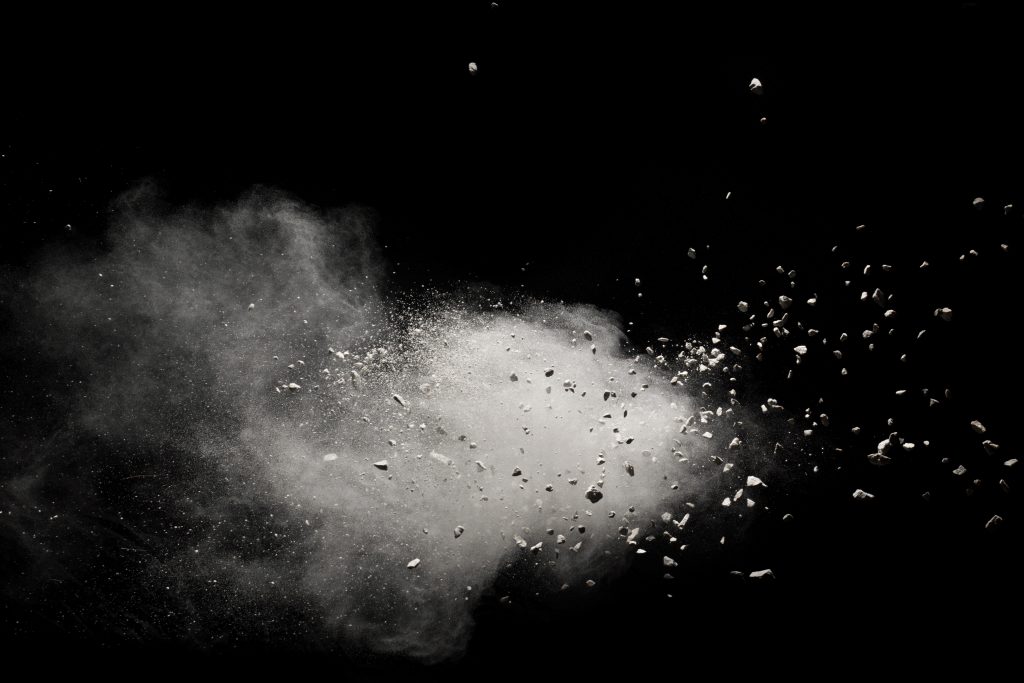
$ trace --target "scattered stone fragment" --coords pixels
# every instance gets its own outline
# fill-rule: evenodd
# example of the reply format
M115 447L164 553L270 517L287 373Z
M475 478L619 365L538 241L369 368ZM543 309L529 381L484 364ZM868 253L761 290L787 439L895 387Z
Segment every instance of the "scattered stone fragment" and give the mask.
M951 308L940 308L935 310L934 316L938 317L947 322L951 321L953 312Z
M584 330L583 334L584 338L588 341L592 341L593 337L591 332L587 330Z
M292 392L296 392L302 388L299 384L292 382L287 385L287 388Z
M407 563L407 568L412 569L414 569L419 566L419 565L421 561L419 558L416 558Z
M987 430L985 426L978 420L975 420L970 423L971 427L976 433L980 434L984 434Z
M867 492L861 489L856 489L853 494L853 498L859 500L869 500L874 498L874 495Z
M510 374L510 381L516 382L519 378L515 372L514 372Z
M459 525L454 528L454 538L458 538L463 534L465 530L463 526Z
M755 77L751 81L748 87L751 92L756 95L763 95L763 86L760 80Z
M399 394L395 393L397 394L393 394L393 399L400 405L404 407L408 406L406 402Z
M678 566L678 562L672 558L668 556L663 556L663 566L672 568Z
M323 460L326 462L333 461L338 459L338 455L334 453L328 453L323 456Z
M985 529L994 529L999 527L1003 521L1003 519L999 514L995 514L987 521L985 525Z
M388 468L388 464L387 460L383 460L373 463L374 467L380 470L386 471Z
M775 579L775 576L771 569L763 569L765 570L754 571L749 574L750 579L767 579L765 580Z
M592 503L597 503L603 497L603 493L600 491L596 485L592 485L588 487L585 493L585 497Z
M988 455L995 455L999 449L999 444L995 443L990 440L986 440L981 443L984 449Z
M468 72L474 76L478 74L478 65L474 62L469 62L468 67Z

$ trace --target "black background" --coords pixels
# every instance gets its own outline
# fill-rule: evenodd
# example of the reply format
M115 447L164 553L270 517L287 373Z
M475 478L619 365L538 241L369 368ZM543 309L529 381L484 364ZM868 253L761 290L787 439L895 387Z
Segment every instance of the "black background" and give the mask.
M1020 383L1019 349L1012 335L1016 310L1015 237L1022 225L1019 43L1012 15L996 3L935 3L895 10L886 3L828 3L815 10L716 3L715 9L632 4L508 2L493 11L487 2L391 4L338 12L243 8L233 12L178 6L128 13L9 18L5 43L0 175L4 275L14 282L53 243L100 244L114 198L144 179L155 182L171 203L228 201L256 184L281 188L317 206L365 205L374 208L394 285L484 280L542 297L597 303L635 322L633 340L710 330L781 264L798 269L810 292L839 291L841 259L890 259L900 266L888 285L925 309L949 304L957 313L957 326L910 371L869 359L851 360L849 384L796 383L796 397L823 395L855 424L885 419L887 407L875 399L905 380L954 389L965 402L949 419L1003 425L1001 458L1015 456L1013 392ZM870 675L892 655L908 665L1013 665L1013 626L1021 606L1015 503L1000 502L1007 522L998 535L981 530L994 510L987 497L966 498L939 476L952 466L879 475L866 464L863 471L830 475L793 489L794 526L762 523L745 547L705 561L664 601L660 577L636 569L595 598L501 608L485 601L467 657L433 672L462 674L517 666L523 675L551 660L590 678L612 663L647 671L663 661L676 676L705 670L756 676L761 667L815 666ZM186 645L73 639L42 615L38 632L16 641L108 657L147 656L150 661L212 663ZM245 644L225 655L240 665L277 658L345 673L376 673L404 663L353 664L342 654L311 653L303 642ZM772 566L781 579L767 588L734 581L729 570ZM705 284L685 249L707 245L713 279ZM871 508L850 504L849 491L858 486L882 494ZM957 262L972 247L991 259L1006 241L1012 249L1001 261ZM969 431L940 445L952 454L976 445ZM819 312L822 326L846 320L847 310ZM938 491L934 506L921 507L919 495L930 486ZM16 379L24 358L8 358L6 379ZM753 75L766 85L763 98L746 90ZM922 257L936 264L927 276L915 270ZM643 302L635 298L634 276L645 281ZM971 209L976 195L988 199L985 211ZM856 241L852 226L870 226ZM828 253L838 242L847 256Z

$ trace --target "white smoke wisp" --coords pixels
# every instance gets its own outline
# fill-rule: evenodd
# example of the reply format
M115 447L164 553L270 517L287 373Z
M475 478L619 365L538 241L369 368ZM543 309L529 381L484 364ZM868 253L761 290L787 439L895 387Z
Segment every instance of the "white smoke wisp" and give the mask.
M552 591L604 580L624 564L634 549L626 539L650 533L655 519L680 522L682 502L699 497L703 480L719 471L694 465L708 460L709 441L680 428L700 410L686 389L668 382L671 373L653 358L628 356L615 316L590 307L523 302L512 308L448 296L414 304L378 293L384 267L370 236L371 215L359 209L323 214L277 193L260 190L227 207L182 210L161 208L148 190L125 201L108 253L87 261L71 255L52 258L34 282L51 354L70 358L87 380L73 398L78 427L143 453L170 452L134 458L148 487L173 474L173 502L180 523L168 537L154 530L150 537L166 549L149 568L153 586L175 583L199 619L211 610L255 615L282 601L297 601L314 611L323 637L363 650L433 661L459 653L470 635L472 609L508 565L525 566L537 590Z

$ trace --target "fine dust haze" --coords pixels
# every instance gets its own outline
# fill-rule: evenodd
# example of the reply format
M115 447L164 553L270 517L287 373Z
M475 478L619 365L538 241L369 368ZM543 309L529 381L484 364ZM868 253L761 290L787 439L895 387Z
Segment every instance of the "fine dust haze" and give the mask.
M494 583L503 572L538 593L596 590L636 554L636 538L667 528L680 536L707 480L723 476L722 456L730 455L740 487L745 479L739 451L725 450L737 418L702 408L700 397L652 354L632 354L615 315L598 309L478 294L386 292L384 263L372 237L372 214L356 208L324 213L274 191L254 190L238 202L213 208L165 207L149 187L124 197L101 253L52 252L36 267L29 284L21 330L66 377L53 399L67 416L59 437L21 452L24 479L73 470L89 495L60 508L69 543L87 543L97 524L138 557L131 585L163 607L134 615L133 633L190 639L202 647L231 640L218 624L245 623L245 638L283 639L274 622L297 610L323 643L432 661L459 654L471 634L473 609L481 598L500 598ZM38 489L17 487L40 505L58 505ZM20 553L47 567L24 533ZM51 566L44 574L74 580L75 568ZM128 495L131 505L117 505L109 490Z

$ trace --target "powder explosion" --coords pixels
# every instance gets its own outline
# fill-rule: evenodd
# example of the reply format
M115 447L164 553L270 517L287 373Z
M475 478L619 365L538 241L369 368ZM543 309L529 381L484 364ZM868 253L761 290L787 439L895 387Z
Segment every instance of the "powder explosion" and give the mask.
M592 308L521 300L509 303L487 292L381 295L381 260L369 234L369 215L356 209L323 215L275 192L257 190L236 204L212 210L167 210L145 188L125 198L108 252L88 260L72 254L50 256L33 280L36 319L25 321L27 329L45 329L46 352L69 366L70 431L76 446L54 445L31 460L38 477L76 457L95 465L82 474L95 492L111 477L145 506L133 519L92 496L53 534L90 533L91 520L104 520L121 552L140 553L134 583L161 597L160 609L134 617L158 634L184 636L206 646L237 637L276 639L275 618L297 608L316 639L433 661L459 652L469 636L472 609L503 573L531 591L589 590L647 551L637 546L644 537L665 547L650 557L670 571L684 554L694 515L724 488L737 513L708 520L712 528L735 523L758 504L743 487L763 483L744 463L741 416L730 408L702 409L683 372L674 375L661 351L632 357L615 316ZM728 378L742 368L719 351L688 343L681 353L693 369ZM229 616L255 628L238 635L215 628ZM60 565L48 570L73 577L75 569ZM661 349L684 348L662 338ZM31 543L21 552L45 554Z

